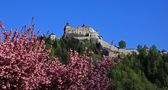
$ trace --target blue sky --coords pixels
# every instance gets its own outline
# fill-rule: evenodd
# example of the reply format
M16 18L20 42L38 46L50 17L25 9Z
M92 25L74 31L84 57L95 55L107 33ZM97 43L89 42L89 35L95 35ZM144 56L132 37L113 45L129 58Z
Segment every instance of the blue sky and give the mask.
M146 45L150 46L154 44L160 49L164 49L168 50L168 0L0 0L0 19L5 25L7 29L13 28L14 29L20 29L24 24L29 25L31 21L31 17L34 16L35 20L36 28L42 29L42 33L46 33L49 29L50 33L56 33L56 35L60 37L63 33L63 28L66 22L70 22L71 26L79 26L83 24L88 25L92 27L101 34L106 41L110 43L112 40L116 44L121 40L126 40L128 48L135 48L139 44Z

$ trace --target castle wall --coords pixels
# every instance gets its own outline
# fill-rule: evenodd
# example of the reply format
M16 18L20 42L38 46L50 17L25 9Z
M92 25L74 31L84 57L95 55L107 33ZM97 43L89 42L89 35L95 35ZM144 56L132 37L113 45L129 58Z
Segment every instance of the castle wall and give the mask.
M90 37L73 37L80 40L90 40Z
M99 41L102 46L107 48L111 50L112 51L114 51L118 52L118 48L112 45L111 45L105 41L101 39L99 39Z
M89 28L81 27L82 28L76 27L78 28L67 28L65 31L66 34L74 33L75 34L85 35L90 33L90 32Z
M134 49L129 49L131 50L127 49L119 49L119 52L125 54L129 54L133 52L138 53L138 51Z

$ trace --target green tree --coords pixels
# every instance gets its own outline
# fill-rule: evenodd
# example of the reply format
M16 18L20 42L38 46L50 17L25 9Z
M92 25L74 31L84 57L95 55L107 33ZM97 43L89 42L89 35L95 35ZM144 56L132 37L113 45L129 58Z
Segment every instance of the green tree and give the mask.
M154 45L149 48L145 45L144 46L138 45L137 49L139 53L140 54L133 53L135 54L126 55L125 57L120 64L115 66L115 67L110 70L110 74L109 76L113 79L112 84L112 88L115 90L168 90L168 54L163 54L159 51L155 45Z
M126 48L126 42L123 40L122 39L119 43L119 48Z
M138 45L137 48L138 51L142 50L143 46L142 45Z

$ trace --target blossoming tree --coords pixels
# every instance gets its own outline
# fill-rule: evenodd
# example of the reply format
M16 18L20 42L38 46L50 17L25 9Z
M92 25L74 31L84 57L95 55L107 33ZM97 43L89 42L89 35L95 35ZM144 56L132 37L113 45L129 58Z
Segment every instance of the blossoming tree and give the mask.
M55 60L50 60L49 56L50 50L45 48L45 44L44 46L45 41L44 40L40 41L38 40L36 34L35 36L33 32L33 28L31 25L28 29L27 28L28 32L23 32L20 34L16 29L15 31L11 30L8 33L6 29L5 31L4 25L0 22L0 26L2 30L2 35L0 35L0 39L3 37L4 40L0 40L0 89L15 89L19 90L44 89L48 90L53 89L65 89L74 90L81 89L86 90L90 89L95 90L100 90L107 89L109 84L110 80L106 75L106 72L110 66L116 64L108 59L108 57L104 57L95 67L94 64L93 66L91 57L88 57L87 54L80 55L76 52L70 51L69 57L69 63L66 65L60 63L58 58L53 59Z

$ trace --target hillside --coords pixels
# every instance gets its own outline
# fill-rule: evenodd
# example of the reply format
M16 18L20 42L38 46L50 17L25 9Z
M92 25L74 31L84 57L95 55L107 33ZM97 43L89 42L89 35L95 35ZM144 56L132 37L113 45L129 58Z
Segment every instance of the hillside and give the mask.
M53 33L48 36L45 36L44 34L44 38L47 39L47 45L49 48L48 44L51 44L52 46L52 47L59 48L60 46L65 49L66 47L66 50L63 50L61 51L66 53L70 48L74 50L76 50L81 53L82 52L87 49L89 49L86 51L90 51L89 52L94 54L92 55L97 57L97 56L101 57L103 55L110 56L108 57L114 58L119 56L120 55L125 55L129 54L133 52L138 53L136 49L134 49L120 48L110 44L104 40L100 34L95 30L91 27L89 26L83 25L79 27L73 27L68 23L67 23L64 28L64 33L62 37L61 38L55 37L57 36ZM72 42L75 45L71 45ZM66 42L67 46L65 44ZM52 56L54 56L53 54ZM54 51L53 52L54 54Z
M167 72L168 68L168 53L164 50L161 51L157 49L158 48L154 45L149 48L146 46L139 45L137 46L137 50L132 50L128 51L127 49L121 49L111 45L102 39L102 38L98 40L98 43L92 42L91 40L85 39L87 40L82 40L78 38L71 37L64 38L66 37L52 40L48 36L47 42L47 46L54 45L51 47L59 48L61 48L61 50L56 51L52 49L53 53L50 55L54 57L54 52L55 52L62 51L58 53L60 54L55 53L55 55L63 59L61 60L65 60L69 57L65 57L69 54L68 53L67 51L71 49L77 51L81 54L86 51L93 59L93 63L96 64L103 55L109 56L113 58L112 60L117 61L121 61L119 64L112 68L108 71L108 77L109 77L113 80L109 89L118 90L167 90L168 88L168 80L167 82L168 74ZM65 54L65 51L67 54L62 56L60 55Z
M108 71L108 77L109 77L113 80L109 89L118 90L167 90L168 88L168 71L167 73L168 67L168 56L167 52L163 50L163 51L158 50L156 46L153 45L153 46L149 48L145 46L138 45L137 48L138 51L137 52L133 52L125 55L121 58L117 56L121 53L117 53L117 55L113 60L117 61L121 61L119 64L112 68ZM89 41L90 40L81 41L77 39L71 38L63 38L65 39L60 38L60 39L55 41L51 41L48 39L49 41L54 43L55 42L59 43L61 42L62 44L56 46L60 46L66 51L62 51L62 53L64 53L70 49L75 50L81 53L83 53L83 51L86 51L93 57L94 61L93 63L96 64L101 57L106 53L108 53L107 55L109 55L109 49L104 49L108 51L101 51L103 50L103 46L102 48L101 44L97 45ZM110 51L112 52L112 55L116 55L114 54L113 53L116 51ZM60 54L57 56L61 56ZM85 50L84 48L85 46Z

